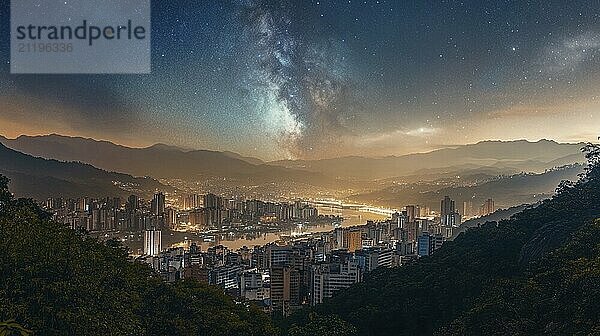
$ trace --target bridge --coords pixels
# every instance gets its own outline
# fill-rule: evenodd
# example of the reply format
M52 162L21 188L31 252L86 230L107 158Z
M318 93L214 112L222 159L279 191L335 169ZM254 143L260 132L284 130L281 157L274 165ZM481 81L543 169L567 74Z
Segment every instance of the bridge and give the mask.
M347 203L343 203L342 201L330 199L318 199L310 202L312 205L318 208L326 208L330 210L351 210L370 213L389 216L399 211L396 209L392 209L377 207L361 204Z

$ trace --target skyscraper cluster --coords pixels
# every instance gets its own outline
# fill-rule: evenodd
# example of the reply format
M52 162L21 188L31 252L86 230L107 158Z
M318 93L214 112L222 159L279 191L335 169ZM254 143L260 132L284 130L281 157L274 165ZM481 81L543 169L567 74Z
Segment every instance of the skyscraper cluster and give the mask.
M49 199L45 205L55 218L74 227L82 227L91 231L122 229L143 232L143 255L138 259L149 264L165 281L192 278L221 287L240 301L253 301L269 313L287 316L303 306L319 304L336 293L362 280L364 275L378 268L400 266L434 254L461 224L462 218L453 199L446 195L441 201L439 213L431 212L427 207L411 204L384 221L367 221L364 225L349 227L337 227L330 232L314 233L299 238L283 237L280 241L262 246L246 247L233 251L223 245L213 246L204 251L193 241L188 248L163 246L163 233L182 225L188 227L217 228L234 223L277 223L292 220L307 220L319 216L316 208L305 202L297 201L292 203L229 199L213 194L185 196L179 208L162 193L157 193L147 202L132 194L123 204L119 198L94 199L82 198L75 200ZM481 216L495 211L493 199L488 199L481 207ZM472 204L465 202L462 209L471 211Z
M241 225L262 222L285 222L295 220L316 220L319 216L317 209L304 201L296 201L292 203L278 202L267 202L259 200L243 200L229 199L210 193L203 196L193 194L183 197L183 201L168 202L165 193L160 192L153 195L152 199L148 202L135 195L130 195L124 203L118 198L95 199L84 197L77 199L52 198L45 201L44 208L52 213L55 220L68 225L73 228L83 228L91 232L118 230L122 231L141 232L154 227L159 230L190 229L197 230L215 228L220 228L233 224Z
M363 275L381 267L393 267L412 262L418 258L431 255L442 246L447 237L438 218L420 217L420 207L411 205L384 221L368 221L365 225L350 227L339 227L329 232L315 233L299 238L289 238L262 246L246 247L233 251L221 245L210 247L204 251L194 242L186 250L182 247L164 249L159 255L148 255L139 258L149 264L168 282L184 278L192 278L219 286L241 301L253 301L269 313L286 316L305 305L316 305L337 292L363 280Z

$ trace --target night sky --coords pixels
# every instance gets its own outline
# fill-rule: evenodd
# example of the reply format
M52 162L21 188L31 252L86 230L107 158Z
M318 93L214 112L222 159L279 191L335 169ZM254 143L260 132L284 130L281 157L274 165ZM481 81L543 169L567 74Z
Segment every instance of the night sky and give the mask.
M391 155L493 139L552 139L569 142L594 140L600 132L600 1L484 1L324 0L152 1L152 75L9 75L9 1L0 0L0 134L7 136L56 133L105 139L132 146L144 146L159 142L199 149L229 150L266 159L332 157L346 155Z

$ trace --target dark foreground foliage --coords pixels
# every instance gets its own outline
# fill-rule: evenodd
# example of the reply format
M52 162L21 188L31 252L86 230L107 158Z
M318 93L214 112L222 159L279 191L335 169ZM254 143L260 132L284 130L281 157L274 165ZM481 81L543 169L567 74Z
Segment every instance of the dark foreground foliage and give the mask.
M590 144L586 149L589 167L578 183L562 183L556 196L499 223L491 222L462 234L452 242L448 242L431 257L422 258L419 262L396 269L381 269L374 272L362 283L342 292L324 304L314 309L302 311L281 324L284 331L291 335L303 335L302 330L314 330L313 335L328 335L312 327L311 323L318 319L332 325L343 326L346 335L562 335L600 335L600 222L595 220L600 217L600 147Z
M55 223L30 200L14 199L8 191L8 180L0 175L0 321L8 321L1 325L11 335L30 330L39 335L273 335L275 331L266 315L254 308L236 304L219 289L192 281L180 282L172 285L161 282L146 265L128 261L126 250L116 243L103 244L85 235Z
M432 256L398 269L381 269L370 274L365 282L355 285L317 308L303 311L279 324L286 335L483 335L600 335L600 221L600 148L591 145L587 150L590 165L578 183L562 183L556 196L499 223L491 222L462 234L455 240L447 243ZM37 334L48 335L269 335L277 333L267 317L254 308L236 304L219 289L189 281L172 284L164 284L144 265L127 261L127 252L117 243L102 244L87 236L54 223L30 200L15 200L8 191L6 179L0 178L0 320L6 321L0 328L9 335L26 335L31 330Z

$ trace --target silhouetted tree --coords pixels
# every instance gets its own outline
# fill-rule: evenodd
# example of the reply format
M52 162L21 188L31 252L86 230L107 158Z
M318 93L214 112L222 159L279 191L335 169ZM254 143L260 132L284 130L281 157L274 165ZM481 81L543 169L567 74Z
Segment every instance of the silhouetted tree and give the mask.
M497 223L470 229L451 242L447 242L431 256L408 265L393 269L378 269L367 275L365 281L340 292L322 305L309 309L320 316L337 316L355 327L358 335L537 335L541 334L562 335L577 335L600 334L600 224L594 220L600 216L600 145L588 144L583 149L589 165L580 180L571 184L562 184L555 196ZM282 328L290 335L308 325L306 317L311 312L300 311L282 324Z
M55 222L31 200L13 198L7 189L8 180L0 175L0 320L13 320L40 335L272 335L276 333L267 316L256 308L236 304L218 288L189 281L172 284L163 283L150 267L142 263L128 261L126 249L116 241L104 244L82 232L73 230ZM11 322L5 327L18 330L15 322Z
M15 321L13 320L9 320L11 321L0 322L0 336L27 336L34 335L32 331L25 328Z

